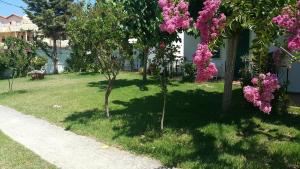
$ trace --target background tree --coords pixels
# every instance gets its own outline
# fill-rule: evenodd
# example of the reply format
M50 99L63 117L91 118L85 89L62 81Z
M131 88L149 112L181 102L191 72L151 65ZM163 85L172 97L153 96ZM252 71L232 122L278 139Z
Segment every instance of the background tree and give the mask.
M145 82L147 79L147 69L149 50L157 45L160 34L159 25L160 11L158 7L157 1L153 0L124 0L124 8L128 14L128 18L126 22L126 26L128 30L127 35L128 37L132 37L137 39L139 44L139 48L142 53L143 69L143 81Z
M70 6L73 2L73 0L23 0L27 5L25 11L28 16L39 28L44 35L49 38L53 40L52 54L48 55L53 62L54 68L54 74L58 74L58 62L57 41L62 38L67 36L65 33L66 29L66 25L68 21L72 15Z
M9 70L10 75L9 76L8 80L9 84L9 91L12 91L15 77L25 76L30 70L31 68L31 63L32 59L36 56L36 46L33 44L28 43L21 39L15 38L10 38L12 37L5 39L5 48L0 54L0 62L4 65L5 69Z
M68 34L69 32L71 46L75 46L82 53L86 53L81 57L85 57L87 56L94 59L95 65L99 72L100 72L105 76L108 81L108 83L105 95L104 104L105 110L107 117L110 117L109 108L109 97L113 89L113 85L122 66L121 61L123 49L123 41L125 37L126 39L124 26L123 24L125 20L127 15L123 7L123 3L117 3L110 1L99 1L94 5L90 5L86 8L82 8L81 12L76 14L76 15L70 22L68 26Z

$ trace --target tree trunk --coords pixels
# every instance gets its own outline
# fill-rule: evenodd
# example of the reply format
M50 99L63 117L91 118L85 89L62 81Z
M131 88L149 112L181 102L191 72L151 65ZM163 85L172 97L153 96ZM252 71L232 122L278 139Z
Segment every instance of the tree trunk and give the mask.
M57 44L57 40L55 37L53 40L53 49L52 58L54 69L53 73L56 74L60 73L58 71L58 59Z
M9 86L9 92L12 92L13 90L13 86L15 74L16 73L12 72L12 76L9 80L8 78Z
M165 129L164 128L164 122L166 110L166 106L167 90L167 82L166 71L166 67L163 72L162 83L163 100L163 108L161 122L161 130Z
M149 50L147 47L144 51L143 58L143 82L147 82L147 69L148 55Z
M111 93L113 85L113 83L115 79L115 77L113 78L108 81L108 84L105 95L105 101L104 105L105 104L104 108L106 113L107 118L111 117L110 116L109 107L109 97Z
M164 92L163 95L163 109L161 121L161 130L165 129L164 128L164 121L166 109L166 94L168 93Z
M232 37L228 40L227 55L225 71L225 82L224 86L223 103L223 111L226 112L228 111L231 105L232 99L232 86L234 74L235 60L236 60L237 48L239 37L239 33L234 33Z

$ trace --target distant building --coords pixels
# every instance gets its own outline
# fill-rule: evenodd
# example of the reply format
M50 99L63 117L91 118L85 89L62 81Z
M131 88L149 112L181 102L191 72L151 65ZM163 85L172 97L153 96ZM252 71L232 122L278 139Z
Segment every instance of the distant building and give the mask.
M6 17L4 16L0 16L0 46L3 46L4 44L5 39L9 37L14 37L22 39L26 41L32 41L36 35L40 33L39 30L38 26L33 23L27 16L20 16L13 14L11 15ZM59 72L60 72L64 71L65 65L65 60L69 57L70 53L70 50L68 49L69 45L69 41L67 40L58 40L57 43L58 48L59 64ZM53 64L50 58L48 62L45 66L45 68L48 73L52 73L54 69L53 68ZM47 43L48 45L53 46L53 40L49 39L44 39L43 41ZM45 56L41 50L39 50L38 53Z
M38 27L34 24L32 23L28 17L24 16L23 17L12 14L13 15L7 16L9 17L0 16L0 45L2 44L3 46L3 43L7 37L15 37L20 38L24 40L28 41L32 40L38 30Z

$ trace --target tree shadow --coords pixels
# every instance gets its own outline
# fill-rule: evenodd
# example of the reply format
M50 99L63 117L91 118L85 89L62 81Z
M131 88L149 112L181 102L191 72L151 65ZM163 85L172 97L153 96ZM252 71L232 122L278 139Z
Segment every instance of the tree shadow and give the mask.
M138 79L129 79L131 80L125 79L117 79L114 84L113 87L113 89L126 87L131 86L136 86L142 91L148 91L148 89L147 85L159 84L158 83L158 82L153 79L149 79L146 83L146 85L142 80ZM88 83L88 86L91 87L97 87L101 89L99 90L105 90L108 84L108 81L106 80L101 80L103 81L96 82L92 82Z
M238 168L234 162L223 157L232 158L239 157L251 162L242 164L260 168L265 166L272 168L291 168L292 165L299 167L296 162L289 163L285 160L279 160L284 157L288 159L298 159L299 154L289 154L288 157L280 151L272 153L268 151L263 143L254 137L260 136L270 141L286 141L295 143L299 142L299 137L290 137L276 131L276 129L265 131L261 125L252 120L253 118L264 119L264 122L275 124L280 124L300 129L299 126L300 116L286 115L285 117L264 115L254 110L251 105L245 102L243 98L241 89L237 89L233 91L233 108L227 113L223 113L221 109L222 97L222 93L216 92L209 92L199 89L198 90L180 91L175 91L168 93L167 100L167 110L165 122L166 131L161 132L159 124L161 115L162 103L162 96L158 94L141 98L135 98L127 102L120 100L112 100L113 104L119 105L125 108L111 111L112 116L111 121L122 121L121 125L117 125L112 128L115 133L113 139L117 140L122 137L127 137L129 138L143 136L140 140L141 144L153 144L161 140L166 139L165 135L171 134L180 137L186 135L191 136L191 142L179 144L180 139L176 139L170 142L166 145L158 149L158 156L163 156L166 160L165 165L170 166L177 166L188 161L198 162L194 168ZM85 112L79 112L72 115L64 120L69 123L71 128L73 123L78 123L85 124L98 118L104 118L104 113L98 110L93 110ZM123 87L134 85L140 80L134 81L120 80L117 84ZM237 141L232 142L228 130L228 126L235 128L232 132ZM153 149L144 147L142 153L153 154ZM209 132L204 129L214 127L212 131Z
M78 75L85 76L96 76L100 74L101 73L95 72L80 72L82 73L78 73Z

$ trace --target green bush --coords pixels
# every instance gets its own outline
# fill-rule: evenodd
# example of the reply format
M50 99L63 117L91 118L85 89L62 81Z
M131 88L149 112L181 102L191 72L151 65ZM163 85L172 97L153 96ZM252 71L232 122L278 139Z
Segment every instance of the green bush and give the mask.
M189 62L187 62L182 65L183 77L182 76L183 81L191 81L189 82L195 81L196 75L196 68L194 64Z
M44 57L38 56L34 57L31 61L31 64L34 70L40 70L44 65L45 67L45 65L48 61L48 59Z

